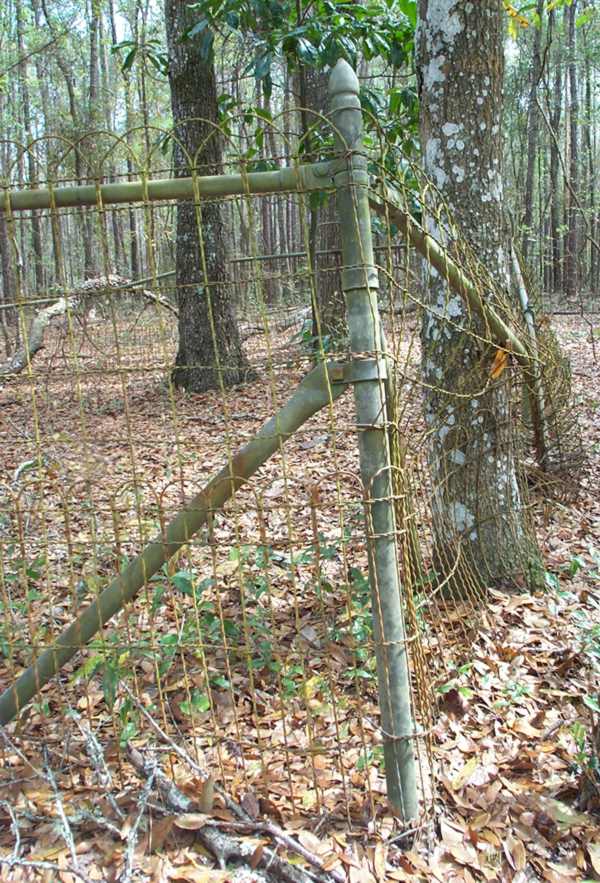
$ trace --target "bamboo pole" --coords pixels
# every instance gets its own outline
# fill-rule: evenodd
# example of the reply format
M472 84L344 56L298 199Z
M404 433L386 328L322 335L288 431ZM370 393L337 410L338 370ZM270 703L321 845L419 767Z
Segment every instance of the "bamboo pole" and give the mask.
M283 168L272 171L225 175L197 176L195 185L193 177L161 179L96 185L96 184L35 190L7 191L2 204L9 204L12 211L88 206L104 205L133 202L150 202L164 200L194 200L197 193L202 197L215 198L248 194L265 194L292 191L297 192L324 189L329 163L324 162Z
M340 365L322 363L312 370L300 383L291 397L281 410L265 424L258 433L175 517L166 528L163 536L157 536L145 548L77 618L0 697L0 724L4 725L11 721L41 689L101 628L105 623L125 606L160 568L205 524L210 513L220 508L257 469L269 459L293 433L318 411L339 397L348 385Z
M331 117L337 149L342 158L335 176L337 208L340 221L343 261L342 284L346 301L351 350L358 366L367 355L379 367L375 373L364 372L364 379L353 383L359 438L361 474L368 501L367 531L372 612L388 799L405 821L415 818L418 812L408 656L398 568L398 555L389 444L385 378L385 350L377 300L378 279L374 261L368 193L367 159L363 152L363 125L360 107L358 78L346 60L338 60L329 82Z

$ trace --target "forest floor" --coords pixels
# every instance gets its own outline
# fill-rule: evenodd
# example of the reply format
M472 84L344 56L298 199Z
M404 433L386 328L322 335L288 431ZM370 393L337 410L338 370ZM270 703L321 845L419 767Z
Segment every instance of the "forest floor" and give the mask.
M259 880L279 860L278 879L334 881L569 881L600 880L600 779L596 765L600 748L600 392L598 381L599 330L577 317L559 317L555 328L572 361L576 402L587 458L576 498L544 502L534 487L531 506L545 562L545 589L534 594L491 594L483 610L466 603L436 610L422 602L423 651L432 692L413 679L413 702L431 705L435 720L414 740L420 763L423 824L411 844L398 839L402 829L386 801L370 631L362 509L351 396L342 397L328 415L314 417L185 551L148 583L146 591L53 681L16 723L0 730L0 878L8 880L180 881ZM36 379L0 389L2 593L0 680L3 690L30 660L160 527L259 425L286 397L306 366L282 356L277 369L227 394L171 395L162 381L161 364L171 364L173 339L152 337L139 327L129 337L136 373L97 331L72 358L58 337L36 363ZM416 493L418 526L426 545L428 510L426 485ZM413 401L403 418L412 428L414 456L419 457L419 412ZM220 869L214 853L244 860L245 871Z

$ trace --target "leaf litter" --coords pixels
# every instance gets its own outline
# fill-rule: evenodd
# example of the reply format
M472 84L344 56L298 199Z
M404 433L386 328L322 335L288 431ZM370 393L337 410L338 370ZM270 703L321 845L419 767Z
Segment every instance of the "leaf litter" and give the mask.
M239 577L262 577L266 561L228 557L232 527L217 517L212 527L213 545L181 557L170 574L184 602L194 573L203 572L221 597L214 621L234 623L261 610L273 643L285 649L286 671L232 664L215 639L209 665L177 648L161 676L158 702L156 656L135 655L110 624L103 638L120 646L121 664L135 670L135 700L151 710L167 740L152 730L130 700L128 711L137 721L127 740L150 755L192 809L177 812L151 794L137 836L133 838L143 783L128 759L122 729L132 722L121 712L127 701L115 680L113 712L106 707L107 687L90 649L44 692L44 701L3 735L0 849L3 880L126 880L126 853L133 848L134 880L260 880L263 851L274 843L292 867L310 869L307 854L320 864L319 879L472 881L579 881L600 879L600 786L597 769L599 680L595 654L600 654L600 498L600 419L595 362L586 324L574 317L560 319L558 330L572 361L581 423L589 459L577 500L549 506L534 499L533 513L545 556L547 591L507 596L493 590L472 641L458 629L455 647L437 646L453 659L452 676L437 686L438 713L432 730L437 786L433 823L402 850L398 825L387 805L379 749L376 694L372 684L354 693L347 669L356 665L355 643L348 638L341 594L303 591L310 581L323 585L340 578L339 553L325 551L332 534L327 501L338 493L328 454L333 444L349 475L358 475L354 438L316 418L291 442L283 478L280 460L267 464L235 504L236 522L257 547L268 533L270 585L247 611L240 611ZM27 469L18 476L18 493L30 508L28 530L43 523L53 571L65 575L65 585L48 586L29 602L29 614L37 629L63 627L73 616L72 590L94 593L115 569L114 555L90 555L89 505L102 513L118 517L122 556L132 552L152 534L152 507L166 513L221 465L229 430L218 395L179 397L175 405L183 445L173 445L169 422L154 416L166 400L148 374L129 390L130 432L136 440L136 465L143 478L144 508L132 504L131 462L118 441L119 391L105 387L88 429L96 444L94 470L103 470L102 486L86 487L86 444L78 432L70 433L69 395L49 398L41 407L46 421L45 475L81 506L72 519L70 549L60 542L58 491L35 509L36 473ZM35 440L19 427L28 425L29 394L5 388L2 429L6 473L12 482L21 465L37 458ZM148 594L131 606L129 640L135 645L137 627L145 622L164 657L171 651L161 638L177 633L179 607ZM228 393L227 409L236 416L236 445L255 430L257 415L273 409L261 381ZM241 833L249 858L244 872L221 868L197 836L215 823L231 835ZM3 657L3 685L26 659L26 648L15 643ZM259 483L265 508L263 524L246 514ZM281 402L298 374L289 370L274 381ZM335 612L341 630L335 642L320 623ZM290 560L290 532L297 548L312 548L313 556ZM42 586L47 563L30 579ZM365 564L366 550L358 547L355 562ZM327 685L334 684L341 699L335 702ZM66 707L82 726L57 711ZM217 724L219 739L205 736ZM218 786L205 793L207 777ZM352 408L347 396L338 407ZM165 486L165 467L173 477Z

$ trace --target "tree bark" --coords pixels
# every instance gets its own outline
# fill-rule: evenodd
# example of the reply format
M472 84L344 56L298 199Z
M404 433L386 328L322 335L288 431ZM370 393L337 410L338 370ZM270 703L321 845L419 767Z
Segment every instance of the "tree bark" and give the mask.
M567 39L568 57L567 71L569 92L569 192L567 202L567 235L566 242L564 286L567 299L575 299L578 293L579 271L579 210L578 203L579 181L579 103L577 83L576 46L576 30L577 0L572 0L571 6L564 8L568 35Z
M40 218L38 213L33 211L31 221L31 243L33 254L35 289L38 294L44 290L44 279L42 245ZM18 67L19 81L23 119L24 142L29 145L33 140L30 99L27 77L27 62L23 61ZM15 8L17 24L18 50L22 59L26 53L24 38L24 28L22 0L16 0ZM33 147L27 151L27 165L29 180L28 187L35 187L37 182L36 164Z
M590 58L590 48L587 44L587 35L585 35L586 43L585 72L585 116L584 137L587 171L588 215L589 221L588 282L587 289L595 292L597 288L599 253L595 244L598 239L597 235L596 186L595 153L593 141L594 113L592 70Z
M534 32L530 73L530 85L528 103L527 141L527 165L525 185L522 244L521 249L524 261L528 263L530 242L532 237L534 198L534 183L539 137L539 113L537 103L537 91L542 72L541 43L544 0L537 0L536 10L540 23Z
M179 345L173 376L174 383L193 393L221 386L230 386L246 380L250 371L243 352L225 269L226 253L225 230L220 204L206 201L200 208L181 202L177 208L176 282L179 311ZM213 62L202 58L198 38L185 39L185 34L195 22L195 14L183 0L165 0L165 14L169 60L169 78L175 132L174 161L176 177L190 175L190 162L204 174L219 174L222 168L222 140L217 130L217 98Z
M61 41L48 10L46 0L32 0L36 5L36 13L39 5L50 33L54 39L55 43L52 56L63 76L67 92L72 130L65 133L67 138L71 137L73 142L77 142L82 133L84 127L82 117L78 109L72 63L69 59L63 56L60 47ZM94 262L92 239L92 228L84 208L77 212L80 222L84 256L84 274L94 275ZM73 152L73 160L76 177L79 183L83 183L85 175L81 143L77 143L77 148ZM56 266L57 281L63 282L64 267ZM58 254L57 243L55 238L55 254ZM56 230L53 226L53 237Z
M552 107L550 117L552 136L550 140L550 165L551 221L552 273L552 289L555 293L562 289L563 270L560 227L561 221L561 204L559 182L559 144L562 109L562 51L558 40L554 63L555 67L552 92ZM549 14L549 31L554 33L555 23L555 11L551 10Z
M508 395L504 381L490 383L489 373L494 354L483 325L477 325L457 295L452 297L442 276L430 271L426 287L430 296L422 324L422 365L425 415L430 442L429 457L433 490L434 568L442 577L454 572L449 587L459 595L488 586L517 584L537 561L537 551L528 531L515 460ZM421 108L420 128L425 170L444 196L455 224L494 279L509 287L509 244L504 230L501 125L503 68L503 7L495 0L466 3L461 0L420 0L417 55ZM429 232L452 251L459 251L453 224L433 212L428 219Z
M326 352L339 350L348 340L348 328L346 318L346 307L342 290L339 266L339 251L340 233L334 199L329 195L325 201L313 201L310 208L309 223L309 256L313 273L315 292L315 301L313 305L313 338L319 338L318 349L322 346ZM318 118L308 110L320 112L327 106L327 76L323 71L312 68L304 67L300 78L302 117L302 136L305 140L310 162L318 161L319 156L314 145L316 129L320 128Z

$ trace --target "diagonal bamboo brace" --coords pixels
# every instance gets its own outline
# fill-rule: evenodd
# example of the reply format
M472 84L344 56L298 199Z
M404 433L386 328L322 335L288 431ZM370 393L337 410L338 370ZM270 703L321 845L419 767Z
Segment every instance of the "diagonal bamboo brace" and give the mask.
M231 460L175 517L168 525L163 536L157 536L98 596L56 640L0 697L0 725L8 724L41 689L102 627L131 600L147 582L206 522L210 513L220 508L283 444L297 430L313 415L337 399L349 385L340 366L334 363L321 363L302 380L289 400Z

